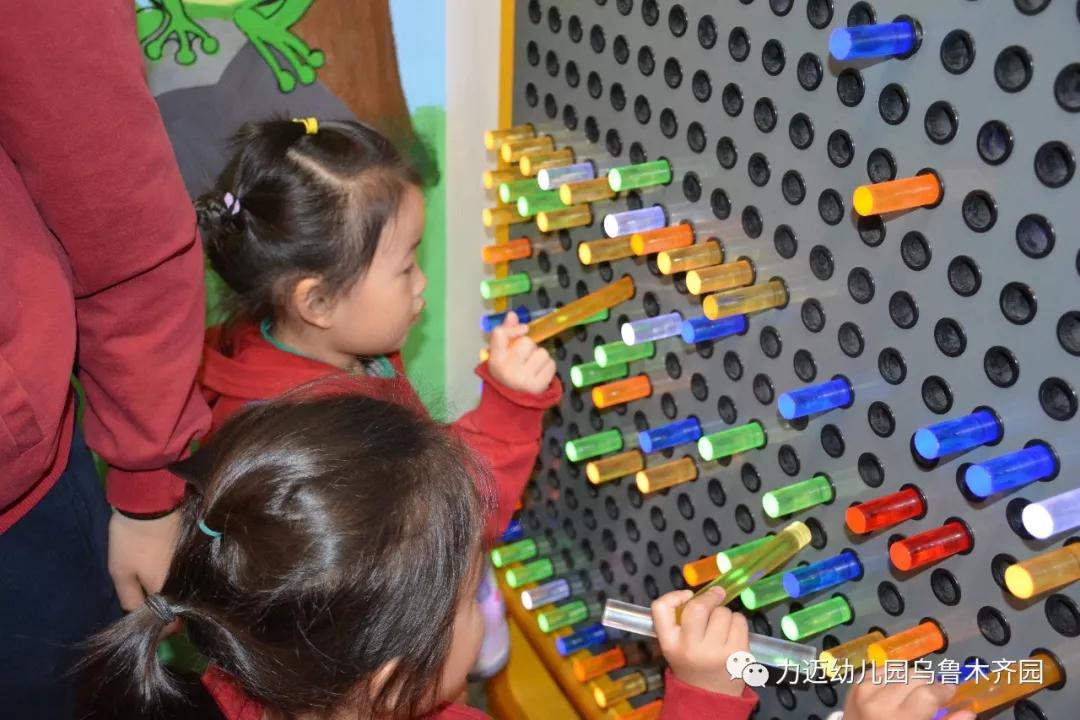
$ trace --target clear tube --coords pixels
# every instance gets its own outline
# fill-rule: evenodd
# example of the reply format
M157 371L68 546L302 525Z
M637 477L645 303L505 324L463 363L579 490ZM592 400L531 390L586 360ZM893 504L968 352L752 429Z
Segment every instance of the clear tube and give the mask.
M1029 505L1022 511L1022 521L1026 530L1037 539L1046 539L1054 535L1068 531L1080 526L1080 487Z
M595 179L595 166L590 162L584 162L575 164L540 169L537 174L537 179L541 190L553 191L558 189L565 184Z
M683 318L679 312L673 312L668 314L652 317L644 318L623 324L621 328L621 336L624 343L631 346L640 343L658 340L679 335L681 334Z
M608 237L615 237L659 229L667 225L666 213L661 206L656 205L649 207L606 215L603 222L605 233Z
M522 591L520 597L521 605L528 610L532 610L569 599L572 595L570 584L564 579L560 578L529 589Z

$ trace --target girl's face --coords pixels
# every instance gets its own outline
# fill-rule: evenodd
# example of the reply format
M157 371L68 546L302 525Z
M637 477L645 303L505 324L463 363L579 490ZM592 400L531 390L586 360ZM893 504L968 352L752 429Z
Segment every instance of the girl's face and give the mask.
M379 356L400 350L424 307L423 293L427 284L426 276L416 263L417 250L424 229L425 212L422 194L417 187L410 185L405 189L396 215L384 228L371 265L363 276L335 302L331 314L331 340L337 351L354 356Z

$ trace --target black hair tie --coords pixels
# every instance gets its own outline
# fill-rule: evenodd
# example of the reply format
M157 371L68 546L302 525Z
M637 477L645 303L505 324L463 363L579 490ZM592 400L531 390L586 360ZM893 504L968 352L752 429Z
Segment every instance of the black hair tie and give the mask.
M145 600L145 604L156 617L164 624L169 624L176 620L176 615L171 608L167 600L159 594L149 594Z

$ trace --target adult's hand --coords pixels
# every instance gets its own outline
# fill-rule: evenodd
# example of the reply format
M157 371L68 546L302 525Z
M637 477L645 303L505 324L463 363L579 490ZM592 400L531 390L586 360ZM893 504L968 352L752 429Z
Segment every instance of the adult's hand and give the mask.
M163 517L151 520L133 519L115 512L110 520L108 550L108 566L122 607L127 611L135 610L144 602L146 593L155 593L161 591L175 548L180 528L180 513L175 511Z

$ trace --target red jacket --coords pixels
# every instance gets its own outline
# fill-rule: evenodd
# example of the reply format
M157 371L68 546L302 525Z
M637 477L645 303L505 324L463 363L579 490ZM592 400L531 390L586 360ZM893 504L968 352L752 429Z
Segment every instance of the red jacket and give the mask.
M484 382L480 405L459 419L453 427L487 463L495 483L497 510L489 525L488 538L496 536L508 525L515 506L532 472L540 444L542 419L545 411L559 401L563 389L556 378L542 395L515 392L496 382L491 376L485 363L475 370ZM208 330L201 380L206 395L212 406L214 430L247 402L272 398L313 381L346 375L340 370L327 364L282 350L267 342L257 327L248 324L225 336L219 327ZM350 376L349 387L371 397L401 404L426 413L415 391L406 377L400 355L396 353L389 358L396 372L392 379L364 375Z
M684 683L673 676L669 670L665 677L665 693L660 720L747 720L757 703L757 695L747 686L739 697L713 693ZM248 697L227 675L212 667L203 677L203 683L218 705L227 720L263 720L264 710L263 705ZM490 717L477 709L457 704L449 704L427 715L421 720L486 720Z
M204 317L203 263L194 214L153 99L146 86L131 0L35 0L6 4L0 31L0 384L0 533L26 514L53 485L67 464L75 411L70 378L75 369L88 397L84 428L88 444L109 462L108 497L113 506L135 512L160 511L176 505L183 492L183 482L161 469L184 453L192 438L207 430L210 415L194 384Z

